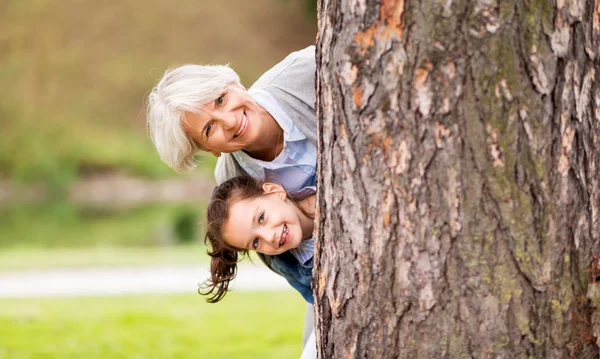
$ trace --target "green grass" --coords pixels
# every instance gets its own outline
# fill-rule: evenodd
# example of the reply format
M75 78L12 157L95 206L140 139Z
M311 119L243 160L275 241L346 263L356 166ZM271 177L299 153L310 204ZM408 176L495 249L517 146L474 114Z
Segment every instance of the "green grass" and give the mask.
M104 266L144 266L157 265L206 263L206 249L202 243L204 203L196 205L154 205L124 210L102 210L86 208L66 203L49 203L35 206L25 205L0 209L0 270L97 267Z
M313 43L316 29L314 20L304 14L304 1L247 0L233 0L216 4L209 0L168 2L157 0L92 1L82 0L76 2L3 0L0 6L0 100L0 175L23 181L40 181L60 189L79 176L116 169L144 177L160 177L172 175L172 171L161 163L145 131L143 104L147 94L168 67L186 63L231 63L246 85L250 85L259 75L290 52ZM202 167L209 167L215 163L209 156Z
M139 247L166 246L194 240L198 243L203 232L202 227L205 203L194 205L151 205L131 209L113 210L104 210L87 208L67 203L47 203L33 206L25 204L8 208L0 209L0 250L31 248L60 248L107 247L122 246Z
M49 270L47 269L115 267L140 267L178 265L194 265L209 266L210 259L206 253L206 247L202 244L193 243L191 244L156 247L122 247L116 246L73 248L15 248L0 250L0 271L27 270L34 269ZM260 259L251 253L249 258L244 258L241 265L253 263L262 267Z
M204 203L196 205L155 205L123 210L102 210L85 208L65 203L50 203L37 206L22 206L0 209L0 270L13 270L125 266L145 266L183 264L205 264L209 261L203 241L203 229ZM253 258L254 263L260 263L259 258Z
M0 299L0 359L49 358L123 359L142 358L175 358L242 359L247 358L274 359L297 358L300 353L303 319L305 304L300 296L294 292L232 292L220 303L208 304L198 295L151 295L118 297L51 299Z
M158 247L103 247L81 248L17 248L0 250L0 270L16 270L70 268L152 266L177 265L188 265L195 264L208 266L209 260L204 246L196 244Z

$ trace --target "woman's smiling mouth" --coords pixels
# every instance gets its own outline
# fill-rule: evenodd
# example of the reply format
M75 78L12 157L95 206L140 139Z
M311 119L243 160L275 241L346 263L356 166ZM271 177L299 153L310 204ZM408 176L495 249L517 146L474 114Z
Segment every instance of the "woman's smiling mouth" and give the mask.
M248 120L245 112L244 110L240 127L236 133L234 134L234 138L238 138L239 137L244 133L248 126Z

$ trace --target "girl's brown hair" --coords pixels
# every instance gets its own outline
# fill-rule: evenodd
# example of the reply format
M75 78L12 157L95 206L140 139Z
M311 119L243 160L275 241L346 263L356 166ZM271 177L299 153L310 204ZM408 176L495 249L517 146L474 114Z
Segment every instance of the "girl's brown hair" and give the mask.
M230 282L235 278L237 270L237 263L248 254L248 250L235 248L226 243L222 235L223 226L229 215L229 208L233 201L256 198L263 194L262 183L250 176L239 176L225 182L215 188L206 211L206 227L205 244L211 248L207 252L211 259L210 271L212 276L204 284L204 288L199 289L200 294L209 296L207 302L216 303L225 296ZM238 259L239 252L242 256Z
M236 248L226 243L222 235L223 227L229 216L229 208L233 202L243 200L256 198L266 194L263 190L263 182L249 176L239 176L228 180L215 188L206 210L206 227L205 244L211 248L207 252L211 259L210 271L211 276L199 290L200 294L208 296L207 301L211 303L215 303L221 300L227 292L229 284L236 276L237 263L247 255L249 251L245 249ZM270 257L257 252L260 259L270 268ZM287 196L306 216L313 217L301 208L293 198Z

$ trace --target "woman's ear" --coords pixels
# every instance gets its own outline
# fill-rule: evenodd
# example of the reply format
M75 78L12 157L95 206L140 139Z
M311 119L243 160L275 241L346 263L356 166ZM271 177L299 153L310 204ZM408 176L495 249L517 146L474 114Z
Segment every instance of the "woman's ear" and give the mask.
M275 183L270 182L267 182L263 183L262 188L266 195L267 194L276 193L281 197L279 198L285 199L287 196L284 188L280 185Z

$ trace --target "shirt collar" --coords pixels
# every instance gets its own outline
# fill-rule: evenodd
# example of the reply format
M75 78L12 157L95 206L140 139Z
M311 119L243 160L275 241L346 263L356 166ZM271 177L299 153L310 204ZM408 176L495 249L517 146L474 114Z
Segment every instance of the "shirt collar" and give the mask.
M289 251L301 264L305 264L314 257L314 239L310 238L302 241L298 247L290 250Z

